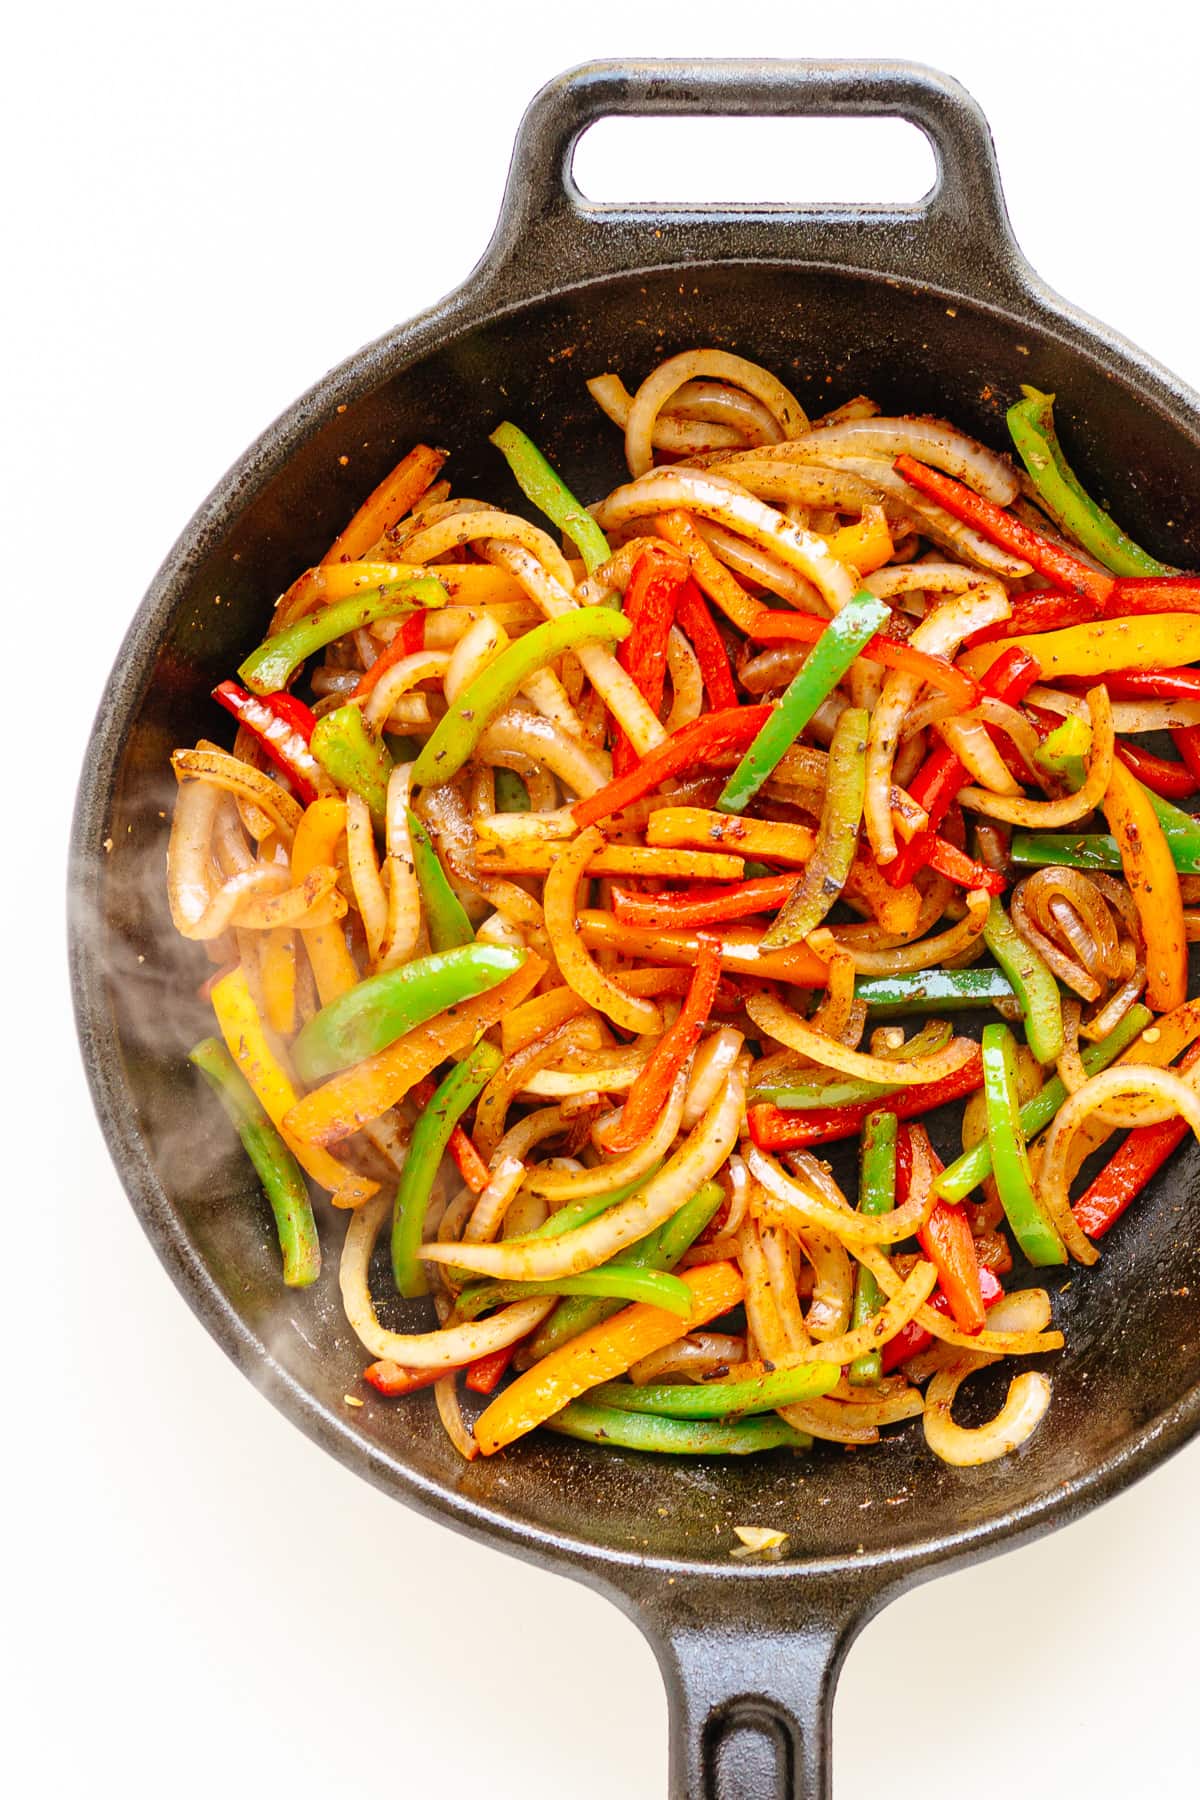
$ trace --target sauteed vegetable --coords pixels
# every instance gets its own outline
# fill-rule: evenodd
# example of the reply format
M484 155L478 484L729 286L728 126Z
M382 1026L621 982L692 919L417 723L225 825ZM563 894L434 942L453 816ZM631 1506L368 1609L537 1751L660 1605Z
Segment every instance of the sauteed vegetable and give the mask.
M233 745L180 749L167 878L174 925L216 965L203 987L220 1030L191 1053L229 1113L274 1210L286 1283L307 1286L339 1232L341 1297L380 1396L428 1387L462 1455L493 1454L537 1427L648 1452L719 1455L875 1442L887 1427L920 1417L930 1450L955 1465L985 1462L1025 1443L1048 1407L1058 1332L1044 1270L1097 1261L1098 1244L1200 1118L1200 998L1188 999L1188 943L1200 935L1200 824L1181 808L1200 780L1200 579L1174 572L1140 549L1080 485L1057 438L1053 397L1028 388L1008 413L1020 467L938 418L888 417L862 397L815 421L769 372L721 350L695 350L667 359L631 393L614 373L588 383L602 411L623 430L629 479L586 506L516 423L500 423L491 441L541 522L450 491L445 452L417 445L277 603L263 642L213 697L238 723ZM965 1378L1006 1357L1035 1358L990 1422L967 1429L950 1412ZM437 1314L394 1331L375 1312L388 1286ZM840 1142L845 1188L821 1154ZM386 1280L372 1253L390 1240Z

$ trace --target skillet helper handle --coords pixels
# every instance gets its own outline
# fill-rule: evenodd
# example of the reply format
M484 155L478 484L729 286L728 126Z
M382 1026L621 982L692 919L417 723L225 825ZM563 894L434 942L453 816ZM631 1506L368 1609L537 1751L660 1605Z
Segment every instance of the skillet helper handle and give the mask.
M1011 232L989 127L977 103L957 81L921 65L903 62L724 60L606 61L583 65L549 82L532 101L519 127L499 222L476 276L497 286L501 300L519 301L597 276L680 263L764 260L845 265L991 300L1025 290L1031 275ZM758 204L697 206L596 204L584 199L571 174L575 147L584 130L601 118L617 116L888 116L908 121L927 135L938 171L931 191L915 204Z
M734 1577L699 1579L693 1574L639 1595L635 1611L655 1650L666 1685L670 1714L670 1800L831 1800L831 1706L839 1671L857 1631L890 1595L876 1579L839 1579L834 1586L773 1580L767 1572L746 1570Z

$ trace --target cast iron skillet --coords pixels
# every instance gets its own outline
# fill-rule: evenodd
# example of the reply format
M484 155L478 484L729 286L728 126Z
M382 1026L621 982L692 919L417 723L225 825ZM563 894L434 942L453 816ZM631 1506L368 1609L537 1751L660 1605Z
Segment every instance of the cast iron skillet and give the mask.
M588 497L620 478L619 436L596 417L582 380L613 367L635 382L664 353L698 343L733 347L789 377L815 411L864 390L893 410L940 410L999 446L1005 405L1024 379L1061 394L1072 459L1138 539L1176 563L1200 564L1200 402L1159 366L1049 293L1024 262L1010 232L985 119L960 86L921 67L879 63L683 62L589 65L552 82L534 101L520 129L500 221L484 259L464 286L434 309L350 358L265 433L201 507L163 566L133 623L102 701L79 793L74 839L71 956L79 1032L100 1119L131 1201L170 1274L224 1350L293 1420L347 1465L429 1515L597 1586L631 1613L653 1642L670 1693L675 1796L827 1796L830 1709L835 1677L855 1633L890 1597L938 1570L1009 1546L1075 1518L1180 1447L1200 1418L1196 1318L1200 1238L1177 1227L1196 1190L1196 1157L1181 1153L1107 1245L1102 1262L1054 1302L1067 1336L1048 1420L1018 1457L960 1472L930 1457L915 1424L871 1452L707 1462L645 1458L541 1436L465 1467L442 1435L426 1397L345 1408L364 1361L337 1304L333 1245L318 1289L287 1294L230 1136L180 1058L208 1025L192 1000L197 955L171 934L162 891L170 748L214 729L207 693L260 635L268 601L325 545L385 469L418 438L449 445L456 490L511 499L485 434L505 414L528 425ZM938 179L922 203L901 207L667 209L589 206L571 181L572 147L591 121L614 113L896 115L920 126L936 151ZM779 1524L791 1531L792 1555L771 1567L729 1561L734 1523Z

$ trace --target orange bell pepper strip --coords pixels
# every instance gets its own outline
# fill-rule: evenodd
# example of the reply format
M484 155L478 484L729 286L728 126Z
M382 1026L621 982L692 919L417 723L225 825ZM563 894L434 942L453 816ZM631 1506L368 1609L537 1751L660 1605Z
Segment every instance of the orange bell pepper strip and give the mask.
M506 1014L501 1023L501 1046L505 1055L509 1056L569 1021L583 1018L594 1010L589 1002L563 985L538 995ZM638 997L654 998L663 995L685 995L690 978L685 968L647 968L622 970L621 984ZM596 1019L596 1034L590 1042L581 1035L575 1041L598 1049L610 1040L601 1037L600 1024Z
M506 1012L526 998L547 970L546 962L530 952L521 968L494 988L413 1029L384 1050L330 1079L292 1107L287 1116L287 1130L303 1145L329 1145L351 1134L365 1122L388 1110L449 1057L463 1054L483 1032L496 1025Z
M315 800L305 811L296 830L292 851L291 867L293 879L298 885L315 866L334 865L336 847L346 828L346 803L340 796ZM303 929L302 937L323 1007L356 985L361 978L340 924Z
M946 657L922 651L885 633L877 633L866 642L859 653L865 659L912 675L940 689L965 711L979 704L978 684ZM795 642L815 644L825 633L831 621L814 615L774 609L762 605L748 628L748 635L760 642L772 643Z
M654 1127L665 1105L678 1072L696 1045L716 999L721 970L720 951L713 938L701 936L695 969L684 1004L674 1023L665 1032L627 1094L620 1119L607 1137L606 1148L612 1152L628 1151L638 1145Z
M291 927L283 926L265 931L259 959L259 972L269 1025L278 1036L289 1037L295 1031L296 1022L297 976L295 934Z
M1155 1012L1167 1012L1182 1005L1187 997L1187 936L1179 879L1167 840L1144 788L1120 761L1114 761L1111 781L1101 806L1119 849L1124 876L1136 906L1145 944L1147 976L1146 1002Z
M739 628L746 632L750 621L760 611L760 603L749 595L738 580L718 558L697 530L685 511L671 511L656 518L656 530L687 557L693 579L705 595Z
M239 967L213 984L210 997L225 1044L262 1106L307 1174L333 1195L335 1206L356 1207L378 1192L379 1184L353 1171L322 1148L301 1140L290 1131L284 1122L299 1100L293 1082L270 1048L243 969Z
M487 1407L476 1423L475 1434L483 1453L488 1456L546 1421L580 1394L627 1371L633 1363L729 1311L742 1299L743 1284L740 1272L732 1262L717 1262L684 1270L681 1277L692 1291L693 1307L690 1320L643 1303L634 1304L565 1343L521 1375Z
M357 562L377 543L387 529L401 519L435 479L448 453L419 444L402 459L367 498L322 558L322 565ZM321 584L317 569L308 569L295 581L278 603L269 631L272 636L308 612L321 596Z
M829 983L829 966L803 943L775 951L761 951L759 945L765 931L760 927L735 925L709 933L718 943L723 973L786 982L797 986L824 989ZM584 910L579 917L580 935L589 950L611 949L623 956L637 957L661 965L694 967L699 954L701 938L695 931L650 929L622 924L613 914L602 910ZM626 982L626 972L622 970L621 981Z
M448 1145L449 1154L455 1163L464 1182L474 1194L482 1194L490 1179L487 1165L460 1124L456 1124L452 1129ZM435 1096L437 1084L431 1078L425 1078L411 1090L413 1099L422 1111Z

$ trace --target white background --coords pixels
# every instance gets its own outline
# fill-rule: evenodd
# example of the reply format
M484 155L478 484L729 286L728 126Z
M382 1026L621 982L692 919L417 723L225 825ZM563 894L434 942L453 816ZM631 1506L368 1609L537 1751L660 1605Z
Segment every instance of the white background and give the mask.
M658 1799L666 1781L666 1712L656 1666L633 1625L595 1596L426 1524L342 1471L261 1401L190 1318L138 1231L100 1142L77 1063L64 979L61 877L72 789L100 685L141 592L180 525L242 447L318 373L460 281L488 238L520 109L543 78L601 54L899 55L927 60L961 77L991 117L1018 236L1043 276L1200 386L1195 243L1195 30L1180 7L971 6L914 0L831 9L774 0L747 7L385 3L43 3L8 25L1 129L6 187L4 498L10 672L5 691L6 848L5 1103L7 1463L0 1498L18 1511L3 1540L6 1673L0 1683L0 1781L11 1795L287 1793L290 1800L384 1792ZM835 1715L836 1797L948 1800L1021 1791L1097 1800L1195 1788L1196 1448L1082 1526L904 1598L869 1627L848 1659ZM728 128L716 123L682 158L663 147L656 170L684 161L693 191L767 192L752 155L729 171ZM843 182L809 146L771 195L828 197ZM637 173L612 161L603 182L615 196Z

